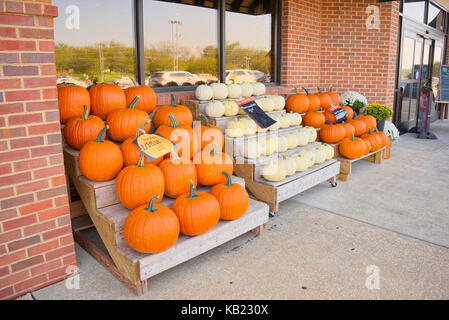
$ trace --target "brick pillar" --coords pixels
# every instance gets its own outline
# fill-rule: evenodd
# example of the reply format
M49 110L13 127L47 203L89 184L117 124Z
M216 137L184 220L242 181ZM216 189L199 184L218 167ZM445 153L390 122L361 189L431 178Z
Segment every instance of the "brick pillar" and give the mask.
M51 5L51 0L33 1L0 1L0 209L0 298L13 298L66 278L66 266L76 264L70 217L61 141L55 73L53 19L57 14L57 7Z

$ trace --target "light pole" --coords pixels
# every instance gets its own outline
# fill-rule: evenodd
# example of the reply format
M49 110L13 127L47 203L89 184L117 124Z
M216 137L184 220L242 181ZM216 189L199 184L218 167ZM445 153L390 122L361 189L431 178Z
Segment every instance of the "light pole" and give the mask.
M172 25L172 43L174 54L174 67L175 71L178 71L178 61L179 63L178 56L178 41L179 37L178 26L182 24L182 21L178 20L171 20L167 21ZM175 32L174 34L174 30L175 28Z

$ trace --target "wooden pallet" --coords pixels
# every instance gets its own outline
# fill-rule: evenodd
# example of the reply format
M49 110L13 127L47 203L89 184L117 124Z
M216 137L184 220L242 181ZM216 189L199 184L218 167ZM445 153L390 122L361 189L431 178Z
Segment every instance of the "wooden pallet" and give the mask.
M234 166L234 173L238 176L244 178L247 189L255 196L255 198L268 204L270 208L270 213L276 213L279 209L279 203L292 197L323 182L328 181L334 186L336 186L336 177L340 170L340 163L333 158L319 165L315 165L303 172L299 172L287 178L280 182L270 182L266 180L261 176L263 164L245 163L241 164L237 163Z
M267 205L251 198L248 211L240 218L232 221L221 221L211 230L205 234L194 237L180 235L176 244L165 251L157 254L144 254L136 252L128 246L123 236L123 224L130 210L126 209L119 203L115 191L115 179L104 182L95 182L89 180L81 174L78 164L78 151L65 145L64 150L64 159L66 170L80 196L91 222L84 216L79 216L75 219L83 219L84 223L74 222L74 233L76 241L89 252L118 279L139 296L148 290L148 278L182 263L233 239L249 231L259 234L263 231L263 227L268 220L269 209ZM87 239L83 237L79 228L80 223L84 229L94 225L107 251L106 255ZM160 204L170 207L175 200L164 197ZM232 177L234 183L238 183L245 186L245 181L237 177ZM198 187L199 191L209 191L209 187Z
M345 158L341 156L337 157L337 159L340 163L340 171L337 177L339 179L337 180L347 181L352 171L352 163L361 160L372 162L380 165L384 157L384 152L386 148L385 146L377 151L369 153L357 159L353 159L353 160Z

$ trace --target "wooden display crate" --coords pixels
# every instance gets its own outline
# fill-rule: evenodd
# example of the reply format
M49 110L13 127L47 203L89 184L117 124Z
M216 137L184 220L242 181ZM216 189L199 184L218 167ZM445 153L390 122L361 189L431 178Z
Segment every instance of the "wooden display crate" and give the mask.
M381 164L382 160L384 157L384 151L386 150L386 146L377 151L369 153L357 159L353 159L353 160L345 158L341 156L337 157L337 159L340 163L340 171L338 175L338 180L347 181L352 171L352 164L357 161L362 160L372 162L376 164Z
M115 190L115 180L100 182L91 181L82 175L79 169L78 162L79 152L65 145L64 150L64 160L67 173L79 194L88 214L74 219L73 226L75 240L99 262L130 289L135 293L139 295L147 291L149 278L195 257L235 238L249 231L259 234L263 231L263 227L268 220L269 207L261 202L251 199L247 212L241 218L231 221L221 221L211 230L205 234L194 237L180 235L175 245L163 252L155 254L144 254L136 252L128 246L123 236L123 224L130 210L123 207L118 201ZM92 227L95 227L107 251L107 255L96 245L81 235L81 231ZM175 200L164 198L161 204L170 207ZM232 176L233 182L245 186L245 180ZM198 191L208 191L210 187L199 187Z

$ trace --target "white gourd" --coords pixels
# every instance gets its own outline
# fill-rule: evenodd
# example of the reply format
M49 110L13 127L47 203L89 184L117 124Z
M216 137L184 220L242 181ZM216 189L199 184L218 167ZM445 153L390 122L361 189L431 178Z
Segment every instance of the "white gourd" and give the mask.
M228 88L226 84L222 83L213 83L209 86L212 88L213 92L213 99L218 99L222 100L227 98L228 94Z
M257 132L267 132L269 128L261 128L258 124L257 126Z
M286 177L286 172L285 167L281 165L279 161L271 161L263 167L262 172L263 177L267 180L269 181L278 182L284 180Z
M246 113L239 105L239 109L238 114L241 115L246 115Z
M280 128L288 128L290 125L290 117L287 115L282 115L279 117L280 121Z
M235 101L231 100L227 100L224 105L224 115L227 116L234 116L238 114L239 108L239 107Z
M273 100L274 104L275 105L274 110L280 110L284 109L285 105L285 98L281 96L277 95L272 95L271 98Z
M275 131L280 129L280 118L278 117L272 117L272 119L276 121L274 124L269 127L270 132L271 131Z
M246 130L245 124L239 121L237 120L239 119L235 119L228 121L225 128L225 134L230 137L239 137L243 136Z
M298 145L298 138L296 134L292 133L289 133L285 135L287 137L288 141L288 149L292 149L297 147Z
M265 85L263 83L257 82L252 84L253 88L253 95L258 96L265 94L266 90Z
M308 169L309 165L309 159L306 157L298 154L294 157L296 164L296 171L299 172L303 172Z
M240 85L238 84L232 83L234 84L228 84L228 96L230 99L234 99L239 98L242 96L242 90Z
M302 116L298 113L294 112L291 112L286 114L290 119L290 126L299 126L301 124L302 120Z
M315 153L311 151L308 149L303 149L305 150L301 150L298 155L300 155L308 159L309 163L308 164L309 167L313 166L315 162Z
M313 150L312 148L312 152L314 152L315 156L315 164L319 164L323 163L326 159L326 155L324 151L318 148L314 148Z
M245 128L245 135L252 135L256 133L257 131L257 126L256 122L248 117L243 117L238 120L238 121L244 123Z
M298 140L298 146L306 146L309 142L309 135L308 131L304 131L298 130L299 131L295 131L296 136L297 134Z
M282 135L278 137L278 147L277 151L280 153L284 152L288 150L288 140L286 136L284 135Z
M213 92L212 88L206 85L202 84L197 87L195 91L195 97L199 100L204 101L211 100L213 96Z
M264 111L266 112L270 112L274 110L274 103L272 99L268 98L263 98L262 100L261 98L264 107Z
M257 105L264 111L265 111L265 108L263 99L256 99L254 100Z
M311 143L315 141L316 141L317 136L317 132L315 128L308 126L309 127L304 127L308 130L309 134L309 143Z
M320 149L324 151L326 155L326 160L329 160L333 158L335 153L335 151L333 147L328 144L325 143L321 145L320 144L319 149Z
M244 141L244 142L241 146L241 150L239 151L243 154L244 158L255 159L261 156L262 152L262 144L256 139L249 139Z
M280 161L286 172L286 175L289 176L294 175L292 174L296 173L296 162L293 158L289 157L285 157L281 160Z
M242 83L241 85L240 83L242 94L241 92L242 97L250 97L253 93L253 86L249 83Z
M222 102L213 100L209 102L206 107L205 112L207 116L216 118L221 117L224 115L225 108Z
M276 138L268 137L262 141L262 154L266 156L270 156L271 155L277 151L277 143L278 139Z

